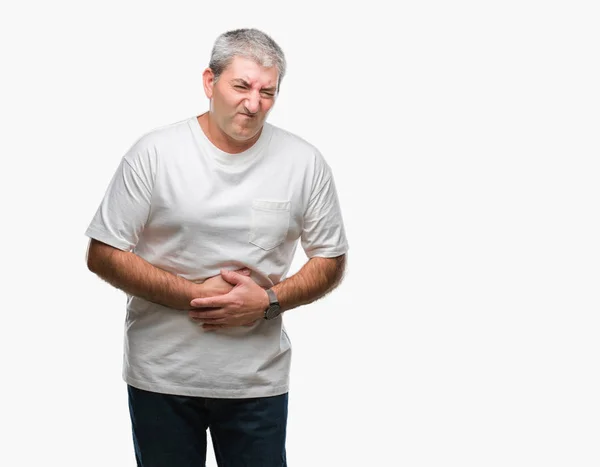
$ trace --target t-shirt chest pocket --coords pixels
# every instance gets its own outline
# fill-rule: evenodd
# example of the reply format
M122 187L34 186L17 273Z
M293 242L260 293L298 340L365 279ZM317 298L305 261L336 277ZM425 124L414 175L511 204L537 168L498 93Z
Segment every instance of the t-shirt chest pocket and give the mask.
M282 244L286 239L288 232L290 220L290 201L276 201L255 199L252 204L251 211L251 225L250 229L249 242L265 250L270 250Z

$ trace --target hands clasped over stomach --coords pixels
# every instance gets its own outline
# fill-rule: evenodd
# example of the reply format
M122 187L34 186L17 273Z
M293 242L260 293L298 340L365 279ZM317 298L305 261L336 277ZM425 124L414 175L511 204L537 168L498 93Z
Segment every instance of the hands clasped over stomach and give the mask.
M195 298L190 303L192 309L188 313L189 317L198 324L202 325L203 329L210 330L239 326L251 326L258 320L263 318L264 310L268 307L269 301L265 290L249 277L250 271L245 268L235 271L221 270L221 274L212 277L203 282L204 298Z

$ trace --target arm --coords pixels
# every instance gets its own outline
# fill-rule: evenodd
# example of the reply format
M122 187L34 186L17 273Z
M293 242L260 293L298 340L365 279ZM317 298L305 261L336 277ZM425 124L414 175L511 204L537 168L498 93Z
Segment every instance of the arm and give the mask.
M152 137L144 136L137 141L122 159L109 185L105 195L86 233L91 238L87 254L87 265L89 269L111 285L131 295L175 309L189 310L189 301L195 297L204 296L200 285L158 268L154 266L132 252L140 237L151 214L152 199L157 161L157 150Z
M203 324L204 329L213 329L225 327L244 325L263 318L265 309L268 307L269 301L265 290L248 278L230 271L221 271L222 276L225 280L235 286L230 293L216 297L192 299L191 308L198 308L189 312L191 318ZM334 289L341 282L345 268L346 260L346 254L333 258L313 257L294 275L283 281L273 287L283 311L310 303L322 297ZM213 310L205 311L204 308L218 308Z
M176 275L160 269L154 266L132 252L123 251L96 240L91 239L88 249L87 265L90 270L115 287L129 294L175 309L190 310L190 301L195 298L205 296L202 285L187 280Z
M331 258L313 257L294 275L279 283L272 288L276 295L283 311L287 311L296 307L310 303L321 298L336 288L341 282L345 271L346 259L346 255L342 255L337 257Z

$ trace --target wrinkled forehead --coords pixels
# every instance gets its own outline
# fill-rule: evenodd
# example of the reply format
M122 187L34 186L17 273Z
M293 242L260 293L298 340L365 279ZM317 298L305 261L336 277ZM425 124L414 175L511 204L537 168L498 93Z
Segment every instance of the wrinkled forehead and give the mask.
M223 73L228 80L238 79L239 80L243 80L250 84L258 84L265 87L274 86L277 84L279 74L276 66L264 67L253 60L249 58L241 56L235 56L229 65L225 69Z

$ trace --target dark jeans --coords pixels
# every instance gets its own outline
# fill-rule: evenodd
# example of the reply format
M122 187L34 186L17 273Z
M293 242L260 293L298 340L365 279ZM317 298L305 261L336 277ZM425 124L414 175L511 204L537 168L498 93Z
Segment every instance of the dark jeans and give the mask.
M288 394L269 397L238 399L223 399L169 395L144 391L128 385L129 404L137 466L142 467L205 467L207 443L206 429L210 430L215 456L219 467L286 467L285 441L287 418Z

